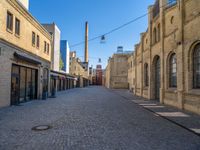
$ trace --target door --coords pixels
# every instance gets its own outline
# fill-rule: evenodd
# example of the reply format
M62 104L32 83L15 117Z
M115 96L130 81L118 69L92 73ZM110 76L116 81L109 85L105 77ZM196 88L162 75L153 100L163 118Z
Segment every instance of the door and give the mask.
M15 105L19 104L19 87L20 83L19 76L19 67L14 65L12 67L11 82L11 105Z
M31 69L27 68L26 81L26 101L30 101L32 99L33 95L33 91L32 88L33 90L32 85L32 75L31 77L32 74Z
M155 99L159 100L160 96L160 58L158 57L155 63Z

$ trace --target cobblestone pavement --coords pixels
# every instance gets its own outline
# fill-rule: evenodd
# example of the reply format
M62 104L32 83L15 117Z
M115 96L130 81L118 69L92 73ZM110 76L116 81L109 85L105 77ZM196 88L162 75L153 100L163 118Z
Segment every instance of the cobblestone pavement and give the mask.
M0 110L0 150L81 150L200 150L200 137L152 113L142 108L138 105L120 96L114 92L101 87L89 87L82 89L75 89L65 92L59 93L56 99L49 99L45 101L34 101L22 104L22 106L16 106L5 108ZM38 125L49 125L53 127L45 131L32 131L31 128Z

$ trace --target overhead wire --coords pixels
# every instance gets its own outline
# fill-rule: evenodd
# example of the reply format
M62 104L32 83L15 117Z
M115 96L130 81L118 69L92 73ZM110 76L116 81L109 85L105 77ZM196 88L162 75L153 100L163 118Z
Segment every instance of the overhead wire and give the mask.
M98 36L92 38L87 41L90 42L100 38L103 36L105 36L111 34L116 31L120 30L120 29L125 27L128 26L128 25L133 23L143 18L153 12L153 10L140 16L135 18L135 19L132 20L127 22L128 23L125 23L121 25L120 26L113 29L105 33ZM76 47L85 43L85 41L83 41L78 43L77 43L70 46L70 48ZM162 8L171 4L175 2L173 1L174 0L170 1L164 5L158 8Z

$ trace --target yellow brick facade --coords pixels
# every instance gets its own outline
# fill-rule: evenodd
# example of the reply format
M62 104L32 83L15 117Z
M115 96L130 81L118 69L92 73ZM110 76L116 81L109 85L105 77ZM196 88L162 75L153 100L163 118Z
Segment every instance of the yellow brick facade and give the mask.
M51 51L51 37L49 33L38 23L36 19L35 19L23 8L19 5L16 0L1 0L0 3L0 30L0 39L4 40L18 47L19 47L25 51L30 52L30 53L38 56L50 62L51 60L51 53L47 54L48 53L44 53L44 41L45 41L49 44L49 48ZM6 26L7 18L7 12L9 12L13 14L13 31L8 31ZM32 45L32 32L35 32L36 35L39 35L40 39L40 45L38 49L37 47ZM15 33L15 18L18 18L20 21L20 36L16 36Z
M34 98L38 99L42 98L44 91L48 92L50 88L48 83L50 78L49 71L51 60L51 37L50 35L35 18L32 17L30 13L15 0L1 0L0 3L0 107L3 107L11 105L11 100L13 96L13 81L16 80L17 85L22 80L20 74L14 75L12 72L13 66L17 66L23 68L27 70L34 70L37 72L33 82L33 77L31 77L30 81L24 77L27 83L26 88L32 89L31 88L32 81L35 85L34 88L36 92ZM12 31L7 29L7 11L13 15L13 22ZM39 47L36 47L36 42L34 46L32 44L32 32L39 36ZM20 32L19 36L15 34L15 27L16 17L20 22ZM44 53L44 41L49 44L49 53ZM18 96L22 96L21 93L22 89L19 87L15 90ZM21 57L17 58L15 54ZM46 75L45 72L45 71L49 72ZM47 86L43 83L46 82ZM28 93L28 90L25 91ZM19 97L16 97L17 100ZM27 85L30 84L30 86Z
M120 89L128 89L129 86L128 81L128 58L130 55L131 54L127 54L123 53L125 54L115 54L108 60L108 64L106 68L106 78L105 85L107 88Z
M193 87L193 55L195 46L200 43L200 32L199 28L200 24L200 4L198 0L177 0L177 3L170 5L167 0L159 0L159 6L160 8L156 15L153 14L155 5L150 6L148 10L149 11L148 22L148 27L147 31L141 34L141 38L140 43L135 46L134 59L135 64L134 67L135 73L133 74L130 70L129 72L133 78L128 80L136 80L135 85L134 92L136 95L144 97L148 99L154 99L158 98L160 102L166 104L171 105L176 107L194 112L200 114L200 89ZM177 71L177 87L173 88L170 87L170 76L169 78L170 70L169 72L170 58L174 53L176 57ZM145 70L145 65L148 65L148 74L146 77ZM157 75L160 68L160 74L159 79ZM156 87L160 86L159 91ZM148 84L144 83L148 81ZM145 79L148 77L148 80Z

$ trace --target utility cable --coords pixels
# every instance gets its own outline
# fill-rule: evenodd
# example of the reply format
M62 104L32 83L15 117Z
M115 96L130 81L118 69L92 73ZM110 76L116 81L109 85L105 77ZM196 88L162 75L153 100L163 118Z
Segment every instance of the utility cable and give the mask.
M88 42L90 42L100 38L103 36L105 36L111 34L116 31L120 30L120 29L125 27L128 26L128 25L133 23L143 18L153 12L155 10L153 10L140 16L135 18L135 19L132 20L118 27L113 29L108 32L95 37L88 40ZM81 41L83 42L80 42L76 44L71 45L70 48L76 47L85 43L85 41ZM159 9L174 3L176 1L171 0L173 1L171 1L164 5L160 7L159 8Z

